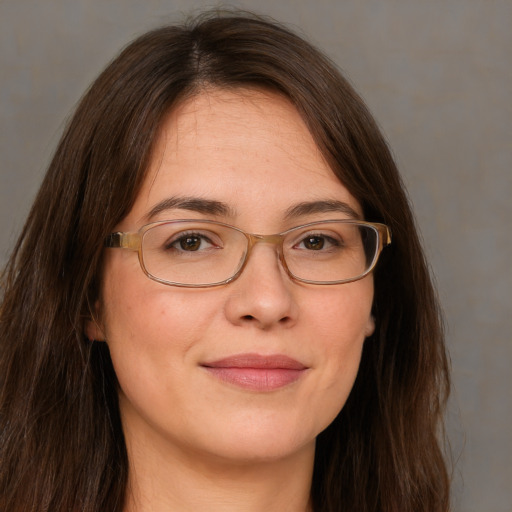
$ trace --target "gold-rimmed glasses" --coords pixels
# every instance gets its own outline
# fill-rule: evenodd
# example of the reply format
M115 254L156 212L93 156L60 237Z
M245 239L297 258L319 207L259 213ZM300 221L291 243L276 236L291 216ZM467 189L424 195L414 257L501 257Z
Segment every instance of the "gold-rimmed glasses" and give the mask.
M130 249L138 252L139 261L142 269L149 278L167 285L186 287L210 287L226 284L234 280L241 274L254 246L260 243L274 245L283 268L292 279L306 283L322 285L343 284L361 279L372 271L383 248L392 242L389 228L384 224L350 220L329 220L312 222L294 227L278 234L264 235L248 233L234 226L216 221L187 219L154 222L146 225L135 232L112 232L105 240L105 247Z

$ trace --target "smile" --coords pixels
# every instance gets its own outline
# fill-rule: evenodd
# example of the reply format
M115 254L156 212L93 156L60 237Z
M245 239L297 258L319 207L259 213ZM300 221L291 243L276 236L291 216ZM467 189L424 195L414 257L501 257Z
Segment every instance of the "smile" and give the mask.
M278 354L269 356L264 356L256 354L239 354L212 362L208 362L201 365L212 375L220 380L244 389L261 392L277 390L293 383L300 379L305 373L308 367L290 357Z

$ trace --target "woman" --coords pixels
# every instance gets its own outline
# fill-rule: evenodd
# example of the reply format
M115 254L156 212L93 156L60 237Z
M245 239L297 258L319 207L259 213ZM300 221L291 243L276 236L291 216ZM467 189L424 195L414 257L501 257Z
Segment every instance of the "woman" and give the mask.
M438 437L450 379L437 303L404 189L386 143L360 98L323 55L286 29L262 19L232 15L202 17L185 26L166 27L141 36L107 67L85 95L64 134L4 275L1 315L1 430L0 509L11 511L282 510L299 511L447 511L449 506L448 477Z

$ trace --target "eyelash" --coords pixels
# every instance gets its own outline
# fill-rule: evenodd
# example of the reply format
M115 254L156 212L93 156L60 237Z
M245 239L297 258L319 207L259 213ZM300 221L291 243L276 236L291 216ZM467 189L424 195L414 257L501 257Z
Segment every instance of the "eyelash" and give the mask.
M173 249L182 252L195 252L193 251L186 251L184 248L178 249L174 246L187 238L199 238L202 244L203 240L205 242L212 246L217 246L209 237L204 234L199 233L195 231L191 231L189 232L184 232L176 234L170 241L166 242L164 247L167 251Z
M323 233L308 233L305 235L301 235L300 239L297 243L292 246L296 247L302 244L309 239L316 238L320 239L328 243L331 247L335 247L337 248L343 246L342 240L339 240ZM324 247L320 248L324 250Z

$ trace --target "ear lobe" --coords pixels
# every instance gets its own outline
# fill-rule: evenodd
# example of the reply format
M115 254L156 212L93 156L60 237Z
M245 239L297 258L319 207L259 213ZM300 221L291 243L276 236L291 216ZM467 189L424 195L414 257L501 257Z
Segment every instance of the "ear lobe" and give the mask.
M373 315L370 315L367 322L365 329L365 338L369 337L374 333L375 329L375 319Z
M103 332L100 328L95 320L90 318L86 320L85 325L85 329L84 327L85 334L90 341L104 341L105 337Z
M84 332L87 338L91 341L105 341L106 338L103 331L98 319L99 315L98 313L99 309L99 303L97 300L94 305L95 314L93 314L91 310L89 317L86 319L84 327Z

